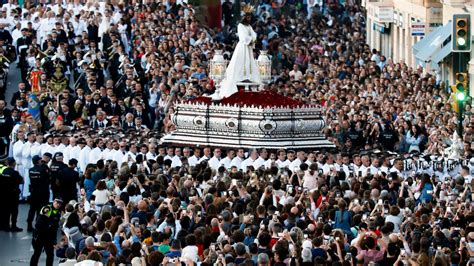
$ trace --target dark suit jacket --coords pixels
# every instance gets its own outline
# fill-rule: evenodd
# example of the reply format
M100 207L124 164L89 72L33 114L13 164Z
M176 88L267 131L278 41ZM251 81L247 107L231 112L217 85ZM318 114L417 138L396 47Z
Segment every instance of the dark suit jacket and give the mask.
M104 109L108 116L120 116L122 115L122 111L119 105L116 102L114 108L112 108L112 104L110 103L106 105Z

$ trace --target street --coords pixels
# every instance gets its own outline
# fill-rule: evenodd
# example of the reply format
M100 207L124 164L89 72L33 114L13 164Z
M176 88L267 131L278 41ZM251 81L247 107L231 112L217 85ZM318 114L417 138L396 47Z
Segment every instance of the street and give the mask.
M26 221L27 213L29 208L29 204L21 204L19 207L18 227L23 228L23 232L18 233L0 232L0 243L2 243L0 250L0 266L13 265L29 265L30 258L32 254L31 242L32 234L26 231L27 226ZM9 104L14 92L17 90L20 79L20 72L18 68L16 68L16 63L12 63L10 69L8 80L8 87L5 94L5 98L7 105L11 108ZM40 259L40 265L44 265L46 258L44 254Z
M26 231L27 226L26 221L27 213L29 208L29 204L21 204L19 208L18 227L25 229L23 232L16 233L4 232L0 232L0 241L1 245L0 252L0 266L15 265L29 265L30 258L33 252L31 245L32 234ZM43 253L40 259L39 265L44 265L46 260L46 255Z

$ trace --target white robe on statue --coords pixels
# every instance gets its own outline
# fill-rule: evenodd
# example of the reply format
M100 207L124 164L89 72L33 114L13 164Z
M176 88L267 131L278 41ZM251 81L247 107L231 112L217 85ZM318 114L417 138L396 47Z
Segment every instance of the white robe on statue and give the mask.
M239 22L238 27L238 33L239 41L236 46L229 64L226 70L226 76L221 85L219 97L222 98L228 97L238 91L237 88L236 83L244 80L249 80L256 83L260 83L261 81L260 75L258 69L257 63L254 57L253 50L257 36L250 25L245 25Z

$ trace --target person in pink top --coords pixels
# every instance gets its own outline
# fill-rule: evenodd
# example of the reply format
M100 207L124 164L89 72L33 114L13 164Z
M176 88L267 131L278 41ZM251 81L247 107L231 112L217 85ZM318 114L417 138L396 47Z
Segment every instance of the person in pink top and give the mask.
M370 232L359 234L358 239L355 245L358 251L357 259L359 262L363 261L363 265L365 266L372 262L376 263L380 261L384 258L384 254L386 249L386 243L381 239L377 239L376 233ZM377 250L377 246L381 246L379 250Z

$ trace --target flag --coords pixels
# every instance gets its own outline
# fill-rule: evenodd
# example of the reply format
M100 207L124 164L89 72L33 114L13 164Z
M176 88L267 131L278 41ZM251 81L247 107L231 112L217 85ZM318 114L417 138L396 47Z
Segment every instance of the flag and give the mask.
M41 76L43 73L42 71L35 69L30 72L30 80L31 90L33 94L39 95L41 92L40 84Z
M28 104L28 112L37 122L40 121L40 107L39 100L36 94L32 93L29 95Z

